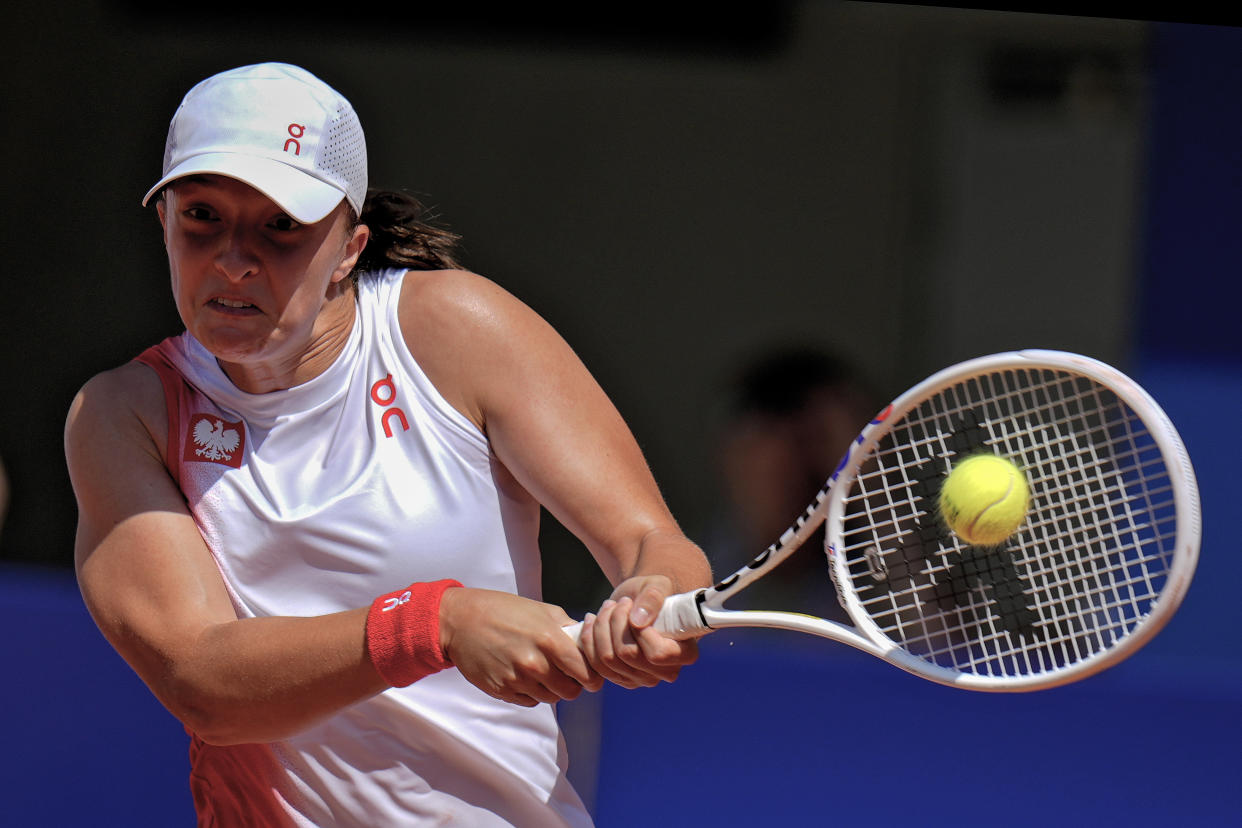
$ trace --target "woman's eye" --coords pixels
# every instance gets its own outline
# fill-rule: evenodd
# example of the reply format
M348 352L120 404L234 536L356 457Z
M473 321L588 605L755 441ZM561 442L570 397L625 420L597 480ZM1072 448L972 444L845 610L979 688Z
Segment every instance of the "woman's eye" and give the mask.
M200 206L194 206L185 210L184 214L191 219L198 221L207 221L212 218L212 214L207 208Z
M297 221L286 215L281 215L271 221L271 226L275 229L283 232L295 230L301 226Z

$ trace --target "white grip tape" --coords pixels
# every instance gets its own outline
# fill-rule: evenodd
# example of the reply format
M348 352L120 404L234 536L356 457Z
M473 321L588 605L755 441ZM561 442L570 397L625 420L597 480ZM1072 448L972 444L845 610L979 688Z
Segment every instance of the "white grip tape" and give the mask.
M711 630L703 621L697 606L696 593L682 593L666 599L653 625L658 630L675 639L686 639L707 633ZM582 621L562 628L576 643L581 637Z

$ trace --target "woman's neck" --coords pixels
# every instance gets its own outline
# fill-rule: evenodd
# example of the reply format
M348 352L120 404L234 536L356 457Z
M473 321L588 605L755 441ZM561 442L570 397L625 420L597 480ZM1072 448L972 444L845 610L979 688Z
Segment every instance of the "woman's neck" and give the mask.
M354 290L345 290L327 302L315 321L308 339L289 356L281 355L268 360L259 360L236 363L219 362L221 369L240 390L253 394L261 394L294 387L310 380L328 370L346 346L356 318L356 306Z

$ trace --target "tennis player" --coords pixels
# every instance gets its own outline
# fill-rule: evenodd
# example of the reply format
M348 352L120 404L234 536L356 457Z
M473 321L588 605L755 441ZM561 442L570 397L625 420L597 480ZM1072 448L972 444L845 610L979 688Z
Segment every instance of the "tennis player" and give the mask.
M673 680L696 655L695 644L667 639L649 626L665 595L709 584L707 560L671 518L634 440L613 406L563 340L532 311L492 282L458 267L452 235L423 223L417 202L396 193L368 193L365 139L352 105L318 78L290 64L260 64L213 75L188 92L170 124L162 176L145 197L158 213L169 261L172 293L186 330L88 382L73 401L66 428L66 453L80 512L76 556L81 593L101 631L191 735L191 786L201 825L285 826L471 825L583 826L590 817L566 779L566 759L551 704L612 681L629 689ZM562 609L540 602L539 512L541 503L579 536L616 588L586 621L580 649L561 629L572 621Z

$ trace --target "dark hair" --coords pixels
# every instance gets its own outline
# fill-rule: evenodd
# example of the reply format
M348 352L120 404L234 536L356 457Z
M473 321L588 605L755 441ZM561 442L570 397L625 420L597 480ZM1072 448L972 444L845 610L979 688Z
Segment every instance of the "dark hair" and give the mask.
M435 217L418 199L408 193L373 189L369 191L359 221L370 229L370 239L351 276L355 280L360 272L396 268L419 270L462 269L459 250L460 236L433 223Z

